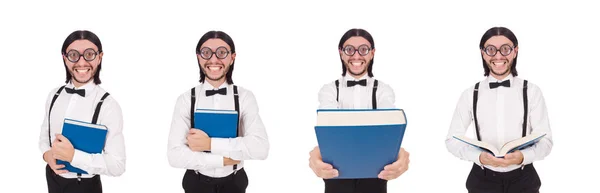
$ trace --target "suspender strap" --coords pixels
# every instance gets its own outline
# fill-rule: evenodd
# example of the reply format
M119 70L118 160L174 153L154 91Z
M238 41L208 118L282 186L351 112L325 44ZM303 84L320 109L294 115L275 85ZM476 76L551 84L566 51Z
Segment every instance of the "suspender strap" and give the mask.
M92 124L96 124L98 119L99 113L102 105L104 101L110 94L108 92L104 94L101 99L98 103L96 107L95 111L93 115Z
M526 80L524 80L523 90L523 94L524 110L523 126L522 135L524 138L526 135L527 126L528 110L528 104L527 89L527 85L528 81Z
M481 140L478 123L477 118L477 103L478 97L479 81L475 86L473 96L473 114L475 125L476 134L478 141L482 141Z
M239 99L238 90L236 85L233 86L234 94L234 100L235 110L238 114L238 121L239 121L240 112L239 107ZM237 126L236 136L239 136L239 124L238 122ZM236 170L238 166L236 163L233 167L233 170Z
M49 108L48 115L48 133L50 148L52 145L51 139L50 126L50 122L51 118L50 117L51 111L56 100L64 88L66 86L61 86L58 90L53 97Z
M336 101L339 101L339 80L337 80L335 81L336 89Z
M528 109L528 102L527 89L527 85L528 81L524 79L523 89L523 93L524 113L522 129L522 137L525 137L527 132L526 133L527 129ZM477 138L480 142L481 140L479 129L476 112L477 112L477 108L478 92L479 84L478 82L475 86L473 97L473 115L475 123L476 132Z
M194 117L195 101L196 100L195 93L195 88L194 86L191 90L191 101L190 114L191 128L194 128L195 123L194 122Z
M372 103L373 109L377 109L376 93L378 85L378 80L374 80L374 85L372 93Z

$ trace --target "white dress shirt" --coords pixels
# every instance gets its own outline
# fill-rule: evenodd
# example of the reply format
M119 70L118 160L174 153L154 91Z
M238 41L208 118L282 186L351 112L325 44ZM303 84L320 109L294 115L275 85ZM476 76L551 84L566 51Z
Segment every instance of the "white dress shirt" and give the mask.
M223 166L223 158L225 157L240 161L237 167L237 171L244 166L244 160L263 160L267 158L269 150L269 146L268 137L264 126L259 114L259 110L255 97L252 92L237 85L239 100L239 137L233 138L211 138L211 153L192 151L187 145L186 137L191 127L190 116L191 94L189 90L178 97L174 111L169 137L168 146L168 159L171 167L195 170L207 176L214 177L224 177L234 172L233 166ZM205 109L235 110L233 86L224 82L219 88L227 87L227 91L226 95L215 94L207 97L204 91L216 89L211 84L205 83L196 86L195 92L196 100L195 105L196 109L200 108Z
M106 142L103 153L95 154L88 153L75 149L71 165L88 172L90 174L82 174L80 178L91 178L95 174L111 176L119 176L125 172L126 156L123 132L122 134L123 124L122 111L116 100L110 94L104 101L101 107L98 117L97 124L105 125L108 129ZM54 141L56 135L62 133L62 129L65 118L91 123L96 106L106 91L91 81L77 89L85 89L85 97L75 94L69 94L63 89L55 102L51 111L50 124L51 141ZM39 147L42 153L51 149L48 137L48 111L53 97L60 87L57 87L50 92L47 98L45 109L45 114L39 138ZM76 173L69 172L60 175L65 178L78 178ZM74 88L73 84L69 83L64 88Z
M505 79L500 81L490 76L481 82L479 86L477 109L477 117L481 139L483 141L491 144L499 150L505 143L522 137L524 108L523 99L523 79L509 75ZM548 134L532 147L521 150L524 158L521 165L511 165L507 167L494 167L486 165L484 167L500 172L508 172L538 160L541 160L550 153L553 145L551 132L545 102L540 88L528 81L527 89L528 105L528 115L526 133L539 132L547 133ZM464 135L467 129L473 122L473 97L474 85L464 91L461 96L456 107L449 131L446 138L446 145L449 152L460 159L471 161L481 166L479 158L482 150L466 144L457 140L452 137L454 135ZM505 80L510 80L510 87L505 87L501 86L494 89L490 89L489 82L500 82Z
M375 79L365 74L362 78L357 79L347 73L345 76L339 79L339 103L336 99L336 88L335 81L323 85L319 92L318 101L319 99L319 109L372 109L372 99L373 85ZM395 95L393 90L391 87L380 80L378 80L378 87L376 91L376 101L378 109L389 108L395 108ZM356 85L352 87L348 87L346 83L349 79L352 81L366 79L367 81L367 86Z

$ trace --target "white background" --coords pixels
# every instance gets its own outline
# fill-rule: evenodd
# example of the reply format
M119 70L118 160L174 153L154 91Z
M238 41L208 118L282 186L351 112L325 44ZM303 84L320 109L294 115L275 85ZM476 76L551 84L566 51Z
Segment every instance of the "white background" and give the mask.
M249 178L248 192L323 192L323 183L308 167L308 153L317 142L313 130L318 91L322 85L338 78L341 72L337 44L344 32L351 28L364 28L374 36L376 51L374 73L377 78L390 84L396 93L396 105L407 112L408 126L403 145L410 153L410 169L401 177L389 183L389 192L466 192L465 182L472 163L460 160L447 152L444 141L456 103L463 90L484 78L478 46L482 34L492 26L506 26L515 33L519 41L518 69L520 76L541 87L547 104L554 139L554 148L549 156L535 164L542 181L541 192L570 192L590 190L597 186L598 154L592 147L597 147L599 95L596 88L600 39L597 5L572 1L560 3L504 0L484 2L422 1L418 3L358 1L320 2L197 1L193 3L112 2L98 1L24 1L0 3L0 101L1 157L0 192L46 192L43 160L37 144L48 91L64 83L64 72L60 51L64 38L74 30L87 29L97 34L103 43L104 55L101 86L111 93L121 105L124 116L124 130L127 153L127 170L121 177L102 177L104 192L182 192L181 182L184 171L169 166L166 155L167 139L176 97L198 83L198 68L194 49L199 38L209 30L222 30L232 36L238 53L234 75L234 82L255 92L271 144L269 157L263 161L246 161Z

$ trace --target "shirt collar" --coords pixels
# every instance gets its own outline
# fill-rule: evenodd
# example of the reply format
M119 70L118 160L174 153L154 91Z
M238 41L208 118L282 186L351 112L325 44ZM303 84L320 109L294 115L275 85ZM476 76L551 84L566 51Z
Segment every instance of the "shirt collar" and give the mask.
M487 77L488 82L501 82L506 80L510 80L508 81L513 82L513 78L514 78L512 74L510 74L503 79L502 80L498 80L492 76L491 75Z
M86 83L80 87L79 88L75 88L75 87L71 80L66 86L67 88L78 89L84 89L86 94L85 95L85 96L89 96L89 94L98 86L92 81L94 80L91 80L87 83Z
M211 90L224 88L229 86L230 85L226 82L225 82L222 84L217 88L213 87L212 84L205 82L203 83L202 84L202 88L205 90Z
M367 79L368 82L370 78L367 73L361 77L357 79L348 73L343 77L344 82L345 81L353 80L356 81L364 79Z

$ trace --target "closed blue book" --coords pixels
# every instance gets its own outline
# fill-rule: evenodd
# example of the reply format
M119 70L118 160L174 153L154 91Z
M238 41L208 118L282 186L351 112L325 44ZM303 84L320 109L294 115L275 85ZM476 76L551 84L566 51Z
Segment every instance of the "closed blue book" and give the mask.
M65 119L63 125L62 131L62 135L68 139L71 143L75 149L88 153L101 153L104 148L106 140L107 132L106 126L97 124L93 124L85 122L69 119ZM66 169L71 172L76 173L87 174L89 173L79 168L72 166L69 162L61 160L57 160L57 164L64 164Z
M359 109L322 109L317 111L317 125L315 129L318 143L323 161L330 164L339 171L339 176L333 179L352 179L377 178L378 174L383 170L385 166L394 162L398 159L398 155L406 127L406 117L403 110L399 109L379 109L373 110L367 109L363 110Z
M205 132L209 137L214 138L233 138L237 137L238 119L238 113L233 110L223 110L201 109L197 109L194 113L194 128L199 129Z

